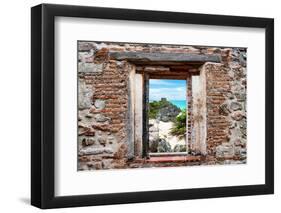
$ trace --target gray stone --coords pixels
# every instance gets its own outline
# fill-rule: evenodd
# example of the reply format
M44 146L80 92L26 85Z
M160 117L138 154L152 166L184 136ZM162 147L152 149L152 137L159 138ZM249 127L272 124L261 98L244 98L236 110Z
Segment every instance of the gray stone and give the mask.
M235 96L231 93L233 92L229 92L226 94L227 95L225 96L231 100L235 98Z
M242 109L242 105L240 103L236 102L232 102L230 105L230 109L234 111L241 110Z
M157 152L172 152L171 146L170 143L168 143L165 139L161 138L160 138L158 143Z
M240 121L239 126L241 129L246 129L247 127L247 123L245 117L244 119Z
M240 150L240 154L246 156L247 152L247 149L245 148L241 148Z
M241 111L237 111L233 113L232 113L231 117L235 120L238 121L242 120L244 116L242 112Z
M91 50L91 49L95 49L95 43L91 42L78 42L78 50L84 52L82 51L87 51L87 52Z
M231 122L230 126L228 127L231 129L235 128L237 126L236 122Z
M104 122L109 120L111 119L101 114L96 114L95 117L96 122Z
M124 63L124 61L117 61L115 62L118 68L119 68L123 67ZM141 67L136 67L136 69L139 69Z
M149 132L149 150L152 152L157 152L157 149L159 141L159 132L157 131L153 131L155 132Z
M247 130L246 129L242 129L240 130L243 138L246 138L247 136Z
M103 159L102 161L102 165L103 169L111 169L112 167L112 159Z
M161 121L166 122L170 121L169 120L169 117L165 115L161 116Z
M79 52L78 57L79 62L86 63L92 63L93 61L94 50L92 49L88 51L85 51Z
M246 140L241 138L238 138L234 141L234 145L237 146L245 146L246 144Z
M89 147L85 147L80 150L79 153L81 155L94 155L106 153L110 154L114 152L113 151L111 148L105 147L101 148L90 146Z
M78 72L95 73L101 73L103 70L103 64L87 63L83 62L79 62L78 68Z
M84 162L78 162L78 169L79 171L83 171L88 170L88 167L86 163Z
M239 60L240 64L245 67L246 65L246 61L247 57L245 51L244 53L240 53Z
M94 169L98 170L102 169L102 162L88 162L87 165L89 167L87 168L91 170Z
M106 48L107 46L107 44L103 43L95 43L95 49L97 50L101 50L102 48Z
M116 138L112 136L109 136L108 139L107 139L109 144L112 144L116 142Z
M94 115L89 113L84 116L87 118L92 118L93 116Z
M234 147L234 154L236 155L240 155L240 153L241 147Z
M105 146L107 141L104 137L98 137L97 140L101 145Z
M231 132L231 138L229 139L233 142L232 143L236 142L234 140L239 138L239 140L242 136L241 131L239 127L237 127L232 129L231 128L230 134Z
M179 144L175 145L175 146L173 150L175 152L186 152L186 145Z
M232 144L226 143L224 143L216 147L216 157L220 158L227 157L233 157L234 155L234 148Z
M83 138L82 141L82 145L85 146L89 146L95 144L95 140L91 138Z
M246 93L235 93L235 98L236 96L237 101L242 102L246 100Z
M108 140L104 137L101 137L101 136L97 138L97 140L100 144L101 145L105 146L107 141Z
M167 99L163 98L161 99L161 103L163 107L159 109L157 115L157 119L158 119L164 122L173 121L176 116L181 112L181 109L171 103L172 102L167 101Z
M231 68L231 70L235 69L233 70L238 69L242 66L238 63L240 62L235 61L229 62L229 68Z
M78 106L79 104L79 109L87 109L91 107L92 103L92 97L93 93L92 89L88 86L82 81L80 79L79 84L79 101Z
M232 92L236 92L237 94L237 92L242 93L240 92L244 90L244 86L240 84L242 83L240 83L236 82L234 83L233 83L231 88Z
M94 104L96 108L100 110L105 108L106 105L104 100L98 99L96 100L95 100Z

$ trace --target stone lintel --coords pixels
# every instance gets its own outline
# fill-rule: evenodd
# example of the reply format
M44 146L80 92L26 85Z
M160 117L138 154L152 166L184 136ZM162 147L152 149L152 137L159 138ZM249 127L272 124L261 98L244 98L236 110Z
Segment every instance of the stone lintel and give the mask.
M155 62L167 61L172 62L213 62L220 63L222 58L218 55L207 55L182 53L154 53L134 52L109 52L109 55L111 59L116 60L126 60L132 62L150 62L148 61Z

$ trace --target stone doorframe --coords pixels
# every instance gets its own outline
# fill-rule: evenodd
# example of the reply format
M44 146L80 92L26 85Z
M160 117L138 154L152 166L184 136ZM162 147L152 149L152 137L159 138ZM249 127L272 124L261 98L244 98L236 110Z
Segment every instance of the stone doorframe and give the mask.
M188 144L187 148L190 153L198 155L199 154L206 154L206 128L207 123L206 118L206 79L205 72L200 68L207 62L211 62L220 63L222 58L218 55L206 55L198 54L176 53L160 53L162 52L154 53L118 52L110 52L109 55L110 59L121 61L125 60L132 65L129 75L129 90L128 137L128 158L148 158L148 120L147 116L148 90L148 82L149 78L156 78L183 79L187 81L187 100L188 104L187 113L187 138ZM194 80L198 87L197 91L193 91L192 86Z

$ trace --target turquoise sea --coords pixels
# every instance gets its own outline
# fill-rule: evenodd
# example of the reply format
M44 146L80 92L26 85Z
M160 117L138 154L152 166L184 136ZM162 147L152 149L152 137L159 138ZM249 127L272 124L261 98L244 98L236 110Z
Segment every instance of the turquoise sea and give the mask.
M171 103L175 105L181 109L187 108L186 107L186 100L170 100Z
M186 107L186 100L167 100L170 102L175 105L181 109L187 108ZM158 101L160 100L149 100L149 102Z

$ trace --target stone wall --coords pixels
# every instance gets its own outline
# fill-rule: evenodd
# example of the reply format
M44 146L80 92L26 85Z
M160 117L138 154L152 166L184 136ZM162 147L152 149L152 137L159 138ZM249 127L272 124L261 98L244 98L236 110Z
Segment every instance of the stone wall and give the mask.
M232 48L234 49L226 49L227 54L225 63L217 64L219 63L206 63L201 69L205 71L207 82L206 80L207 116L207 155L214 157L216 163L246 163L246 139L247 135L246 114L247 111L246 106L246 49Z
M79 66L78 71L79 79L78 84L79 88L78 119L79 160L78 169L81 170L123 167L126 162L129 136L128 131L130 126L129 100L129 73L134 67L125 61L112 61L107 59L107 49L96 46L92 43L85 43L81 42L79 45Z
M134 91L135 82L139 83L141 79L139 74L135 75L136 65L124 59L118 60L111 58L111 52L146 53L180 53L204 56L213 55L220 58L220 63L206 62L198 69L190 69L190 76L200 70L200 75L204 75L205 83L205 111L201 112L206 117L200 125L205 125L206 132L205 141L200 140L195 143L201 143L199 151L191 147L192 135L197 127L193 119L196 118L191 88L192 82L188 85L188 100L190 104L188 108L188 139L190 143L188 148L191 155L203 154L205 160L200 164L233 163L245 163L246 153L246 49L240 48L217 48L171 45L133 44L89 42L78 42L78 141L78 170L121 168L130 167L131 163L135 165L134 158L141 158L141 151L140 131L134 135L134 129L142 130L141 124L135 122L142 122L141 113L134 113L134 110L141 110L140 106L135 103L142 103L139 91Z

